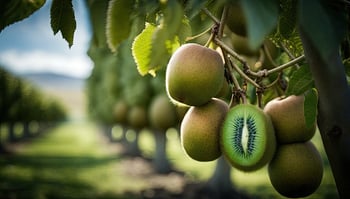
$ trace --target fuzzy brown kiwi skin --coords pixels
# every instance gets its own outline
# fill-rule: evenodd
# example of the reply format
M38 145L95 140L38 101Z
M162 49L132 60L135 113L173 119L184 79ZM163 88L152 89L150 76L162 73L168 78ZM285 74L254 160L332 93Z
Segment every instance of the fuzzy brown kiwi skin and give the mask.
M216 159L221 156L220 146L219 139L222 123L224 119L229 108L227 103L220 99L212 98L208 103L202 106L192 106L186 113L181 123L180 131L181 143L182 146L187 155L193 159L199 161L212 161Z
M148 123L147 112L146 108L141 106L135 106L131 108L130 112L129 112L127 117L128 123L130 126L136 129L141 129L147 126Z
M278 192L282 195L287 197L294 198L305 197L313 193L319 186L322 180L323 172L323 164L322 159L319 153L311 141L296 143L288 144L282 144L278 146L276 153L274 157L268 166L268 173L271 183L276 190Z
M270 116L274 126L276 134L277 141L282 144L292 143L299 142L304 142L310 140L314 136L316 129L316 121L311 127L307 127L304 117L304 101L305 97L302 95L298 96L293 95L283 98L278 98L274 99L267 103L264 108L264 112Z
M219 53L212 49L193 43L187 43L178 48L169 60L166 71L166 90L169 97L175 104L182 105L184 104L190 106L200 106L206 104L210 99L218 94L224 81L224 67L222 59Z
M115 122L122 124L125 124L127 120L127 116L129 108L127 104L124 100L120 100L114 105L113 110L113 112L115 120Z
M232 109L228 113L224 123L220 140L221 144L221 149L224 155L231 165L239 170L247 172L257 170L261 168L267 164L272 158L274 154L276 147L276 141L273 128L272 123L268 115L264 114L262 110L257 107L253 105L247 104L241 104L237 105ZM240 156L234 155L232 139L232 125L233 117L237 117L235 112L239 108L240 110L245 109L249 109L250 114L259 114L260 122L256 132L258 137L265 136L264 141L260 141L261 146L254 146L256 147L260 147L255 150L254 155L255 159L245 159ZM258 123L258 121L255 122Z
M154 98L150 106L148 113L151 126L157 129L164 130L166 130L171 127L175 126L178 120L177 115L177 113L174 104L172 104L166 94L160 94Z

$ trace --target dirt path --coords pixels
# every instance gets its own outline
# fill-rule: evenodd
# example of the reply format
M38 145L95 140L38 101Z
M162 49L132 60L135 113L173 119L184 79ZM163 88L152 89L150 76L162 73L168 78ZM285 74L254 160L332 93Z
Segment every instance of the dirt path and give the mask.
M12 154L0 157L0 198L130 198L160 198L164 199L179 198L187 198L184 194L184 190L189 188L188 179L181 173L173 172L166 175L161 175L154 172L151 161L141 157L126 157L122 156L123 150L122 144L108 141L94 124L83 122L67 122L29 141L24 142L11 145Z

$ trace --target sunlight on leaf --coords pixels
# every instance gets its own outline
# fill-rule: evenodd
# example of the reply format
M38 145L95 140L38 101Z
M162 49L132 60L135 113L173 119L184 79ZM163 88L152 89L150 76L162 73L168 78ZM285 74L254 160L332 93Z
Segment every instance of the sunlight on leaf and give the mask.
M151 24L147 23L145 28L135 39L132 46L132 54L137 65L138 72L142 75L146 75L150 71L149 67L151 54L152 46L152 38L153 34L157 27Z

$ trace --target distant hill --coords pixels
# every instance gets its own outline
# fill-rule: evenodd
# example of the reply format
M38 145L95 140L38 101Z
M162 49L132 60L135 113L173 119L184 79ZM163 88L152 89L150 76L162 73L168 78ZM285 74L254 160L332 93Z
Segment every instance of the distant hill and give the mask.
M80 119L85 117L86 100L85 91L85 79L77 78L58 74L50 73L25 73L23 74L16 74L20 77L32 84L36 87L43 91L47 94L55 98L60 100L65 106L72 119Z
M53 89L76 90L82 90L84 89L85 79L77 78L69 76L52 73L25 73L23 74L18 74L20 77L30 82L36 86L45 90L49 89Z

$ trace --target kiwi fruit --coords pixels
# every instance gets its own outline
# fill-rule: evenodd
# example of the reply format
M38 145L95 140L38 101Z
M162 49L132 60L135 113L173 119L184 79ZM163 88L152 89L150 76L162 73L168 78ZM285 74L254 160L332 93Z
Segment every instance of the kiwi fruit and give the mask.
M133 106L129 112L127 118L128 124L132 127L138 129L144 128L148 123L147 112L146 108L142 106Z
M191 106L200 106L205 104L221 90L224 79L224 67L222 59L219 53L212 49L193 43L189 43L183 45L176 50L169 60L166 70L166 90L168 95L175 104L185 104Z
M215 97L215 98L219 98L224 100L228 100L228 102L231 97L232 92L230 91L232 91L229 83L225 80L224 80L223 84L219 92Z
M241 36L247 36L246 18L245 17L243 10L240 3L238 2L230 2L228 12L226 24L229 29L234 33Z
M271 161L268 166L268 174L272 185L281 195L292 198L305 197L313 193L319 186L321 182L323 175L323 166L321 157L319 153L311 141L305 142L279 145L277 149L274 157Z
M128 107L127 103L123 100L118 100L115 104L113 108L113 113L115 122L122 124L125 124L127 120L128 108Z
M254 105L248 104L239 104L230 109L223 124L222 130L222 134L220 139L222 152L231 165L236 168L243 171L251 171L259 169L268 163L272 158L274 154L276 146L274 131L271 120L261 109Z
M180 123L182 121L185 115L186 114L190 107L188 106L175 106L176 112L177 112L177 116Z
M212 98L207 104L200 106L193 106L189 108L184 117L181 123L180 132L181 144L184 150L188 156L195 160L200 161L211 161L217 159L221 154L219 140L220 133L222 124L229 108L227 103L220 99Z
M157 129L164 130L176 125L177 121L178 121L177 117L177 113L174 104L172 104L166 94L160 94L153 99L150 105L149 112L149 117L151 126Z
M242 36L232 33L231 36L231 40L233 48L238 54L249 56L258 56L259 54L259 49L254 49L249 46L249 41L247 37Z
M275 129L277 141L282 144L285 143L304 142L310 140L314 136L316 129L316 121L313 126L308 128L306 125L304 114L304 102L305 98L304 95L292 95L287 97L281 98L283 97L276 98L268 102L264 108L264 112L270 116Z

